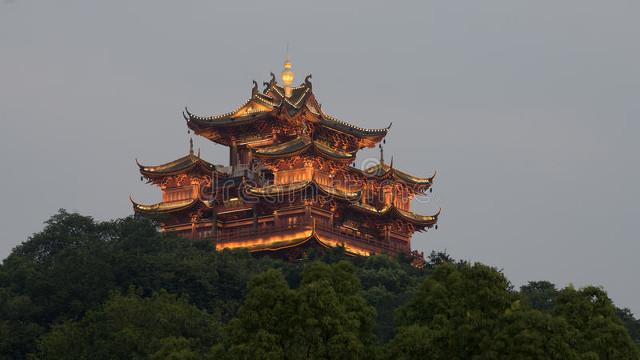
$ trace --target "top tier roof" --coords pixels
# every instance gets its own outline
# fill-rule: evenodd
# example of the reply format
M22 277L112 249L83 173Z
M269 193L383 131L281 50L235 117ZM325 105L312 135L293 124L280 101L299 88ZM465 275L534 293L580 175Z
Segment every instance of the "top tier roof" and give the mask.
M325 113L315 98L312 90L311 75L308 75L303 83L296 87L291 87L291 96L285 96L285 88L276 82L275 75L271 72L271 80L264 83L265 87L261 93L258 89L258 84L254 81L251 97L236 109L228 113L211 116L200 116L192 113L186 108L184 115L189 127L197 132L204 129L220 129L249 124L270 117L292 117L301 112L310 114L311 121L324 127L360 138L368 138L377 142L386 135L391 125L385 128L369 129L347 123Z

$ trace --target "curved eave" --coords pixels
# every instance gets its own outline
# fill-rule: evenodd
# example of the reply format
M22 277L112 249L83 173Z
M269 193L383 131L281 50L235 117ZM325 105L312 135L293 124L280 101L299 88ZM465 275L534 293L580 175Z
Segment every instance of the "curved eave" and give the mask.
M434 175L428 178L422 178L413 176L398 170L393 169L393 174L394 178L407 184L421 186L430 187L433 183L436 174L434 171Z
M415 186L420 187L424 189L428 189L433 183L436 174L434 171L434 175L428 178L422 178L414 176L398 170L387 165L386 164L382 165L378 164L362 171L365 176L374 176L380 179L385 179L392 178L407 185Z
M272 158L276 158L284 156L289 156L294 155L303 151L307 149L311 144L311 140L307 138L303 137L296 137L296 138L287 142L262 148L253 149L253 154L258 157Z
M314 181L313 184L321 191L331 196L344 200L351 201L355 201L360 199L361 195L361 191L353 192L347 192L331 187L319 184Z
M216 166L192 154L189 155L165 164L154 166L148 166L140 164L136 158L136 162L139 167L140 173L146 177L169 176L191 171L194 169L199 168L205 172L212 172L216 170Z
M336 149L330 146L318 141L314 141L313 144L315 150L322 155L331 159L345 161L351 161L355 158L354 154Z
M290 184L282 185L273 185L262 187L254 187L250 185L245 183L243 187L244 191L251 195L262 197L267 197L295 193L303 190L307 188L311 183L311 181L304 181Z
M280 144L262 148L253 149L254 156L265 158L278 158L292 156L303 152L312 147L315 152L324 157L333 160L351 162L355 158L354 154L339 150L317 141L311 141L310 139L303 137L298 137L293 140Z
M328 195L342 200L351 201L359 200L361 195L360 191L356 192L347 192L323 185L321 185L314 181L305 181L284 185L273 185L265 187L253 187L245 183L244 189L248 194L260 197L266 197L279 196L296 193L304 190L314 185L319 191Z
M306 243L313 240L314 238L312 230L307 230L303 236L288 240L275 242L262 245L258 245L252 246L247 247L248 251L252 253L261 252L273 252L304 245Z
M321 113L320 118L320 124L329 128L335 130L355 136L361 138L367 138L380 139L386 136L391 125L386 128L376 129L372 129L362 128L348 123L326 114Z
M207 207L211 207L207 203L198 199L193 199L170 202L153 204L141 204L136 202L130 197L131 202L135 213L148 214L160 214L177 212L192 208L198 205L203 205Z
M290 240L272 243L271 244L248 247L249 252L253 253L268 252L275 252L285 250L291 248L302 246L306 244L313 243L325 248L334 248L340 246L344 246L345 254L351 256L357 256L355 255L366 256L371 255L371 252L355 247L351 246L348 244L342 244L325 237L321 236L313 230L309 230L310 234L305 236Z
M240 116L234 116L236 111L224 115L205 117L193 114L187 109L185 109L184 117L187 122L189 127L195 130L209 128L220 128L238 126L251 124L270 115L272 111L258 111Z
M433 215L422 215L416 214L412 212L402 210L394 207L394 211L398 214L398 216L407 221L415 225L430 227L436 224L439 216L441 212L441 208L437 213Z
M354 203L351 207L362 212L363 212L375 215L382 216L386 215L392 208L392 206L388 205L381 209L378 209L373 206L366 204L358 203Z
M389 214L393 214L406 221L415 225L429 227L435 225L442 210L439 210L435 215L421 215L411 212L402 210L392 205L388 205L381 209L378 209L372 206L365 204L352 204L352 208L367 213L379 216L385 216Z
M314 235L316 242L326 248L331 248L342 247L344 250L346 255L353 256L370 256L374 252L353 245L351 244L338 241L335 240L330 237L326 237L314 231Z

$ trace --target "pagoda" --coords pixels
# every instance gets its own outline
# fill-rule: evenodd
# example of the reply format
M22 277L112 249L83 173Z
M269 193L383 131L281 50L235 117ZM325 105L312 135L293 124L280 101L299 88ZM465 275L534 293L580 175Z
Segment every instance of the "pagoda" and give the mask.
M417 196L425 196L431 189L435 176L420 178L399 170L384 160L382 143L390 128L366 129L347 123L325 113L313 92L310 74L297 86L293 86L294 76L288 58L278 83L273 73L261 92L254 80L250 98L233 111L217 116L198 116L186 109L183 113L188 128L196 134L229 148L229 166L215 165L201 158L199 152L194 152L192 139L188 155L165 164L154 166L138 164L142 178L159 187L162 192L162 202L146 205L132 201L134 214L152 217L158 221L161 231L193 239L206 239L212 241L217 250L243 248L251 252L276 253L290 259L300 259L312 248L327 248L342 247L347 254L365 256L384 253L392 255L412 254L411 240L414 233L437 227L439 212L426 216L411 212L411 201ZM378 145L380 149L380 159L375 165L361 169L354 167L357 151Z

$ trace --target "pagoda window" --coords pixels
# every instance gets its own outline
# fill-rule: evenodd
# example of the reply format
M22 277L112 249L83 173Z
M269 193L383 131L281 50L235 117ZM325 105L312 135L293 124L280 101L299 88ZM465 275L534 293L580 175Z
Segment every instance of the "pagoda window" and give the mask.
M318 171L314 173L314 178L318 184L326 186L332 186L332 179L329 173L323 172Z
M281 185L288 184L305 181L310 181L313 177L313 168L309 167L304 167L306 168L301 168L289 170L285 170L279 171L275 174L275 185Z
M392 189L389 187L385 187L383 191L384 204L386 205L390 205L391 204L392 196Z
M193 186L188 187L168 190L164 191L163 202L172 202L191 199L193 198Z
M396 188L394 192L395 196L394 197L394 206L402 210L409 211L409 197L406 191L402 188Z

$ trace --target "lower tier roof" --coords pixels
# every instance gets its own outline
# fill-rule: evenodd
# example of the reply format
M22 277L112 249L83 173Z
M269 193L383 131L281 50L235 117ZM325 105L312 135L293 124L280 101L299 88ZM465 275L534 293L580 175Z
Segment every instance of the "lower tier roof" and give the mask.
M133 207L135 213L152 214L157 214L177 212L192 208L201 205L207 207L211 207L211 202L198 199L190 199L168 202L164 202L153 204L141 204L136 202L130 197Z
M381 209L377 209L376 207L366 204L360 203L352 203L350 207L358 211L378 216L395 215L407 221L416 225L425 226L429 227L435 225L441 212L441 208L433 215L421 215L408 211L403 210L393 205L388 205Z

